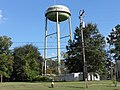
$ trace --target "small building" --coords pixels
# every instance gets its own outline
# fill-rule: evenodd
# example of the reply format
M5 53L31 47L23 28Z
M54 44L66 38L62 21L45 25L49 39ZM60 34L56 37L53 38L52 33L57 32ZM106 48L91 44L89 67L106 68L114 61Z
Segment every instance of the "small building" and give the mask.
M57 76L56 80L63 81L76 81L83 80L83 74L81 73L71 73L67 74L63 74L59 76Z
M83 73L81 72L79 73L73 73L65 74L58 76L57 76L56 80L63 81L83 81ZM99 74L95 73L93 76L93 74L89 74L88 72L88 80L100 80L100 78Z

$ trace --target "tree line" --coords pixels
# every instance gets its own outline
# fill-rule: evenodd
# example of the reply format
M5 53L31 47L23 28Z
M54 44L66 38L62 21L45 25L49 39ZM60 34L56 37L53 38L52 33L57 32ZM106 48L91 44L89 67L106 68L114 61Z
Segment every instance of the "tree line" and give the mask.
M41 73L41 63L43 59L39 51L37 50L39 49L31 44L18 47L17 47L12 50L10 50L10 48L12 44L11 38L6 36L0 36L0 68L1 82L3 78L6 82L7 80L16 81L29 81L33 80L34 76L40 75Z
M22 46L16 47L12 50L9 48L12 46L12 42L10 37L6 36L0 36L0 72L1 82L2 80L7 81L32 81L37 77L40 75L42 75L42 66L43 58L40 53L37 47L31 44L29 44ZM111 32L106 39L99 31L99 29L98 29L96 24L88 23L83 30L85 47L85 52L87 64L87 72L90 73L98 73L107 77L109 77L109 74L108 76L111 66L111 62L112 64L113 60L120 60L120 25L115 26L115 27ZM74 37L72 41L68 40L68 44L66 47L67 52L64 53L64 60L62 60L62 64L66 64L62 67L63 74L66 71L70 73L79 72L83 72L83 63L82 50L81 31L79 27L75 28ZM57 70L54 68L57 67L56 61L50 60L48 60L48 67L47 72L50 74L57 74ZM109 50L106 50L106 44L108 44L110 46Z
M120 25L117 25L111 30L110 35L109 35L106 37L103 36L99 31L96 24L88 23L83 30L85 49L86 61L87 73L89 73L95 75L95 73L97 73L101 76L102 76L107 79L110 78L114 77L115 73L115 62L116 60L120 60ZM83 72L84 68L84 64L82 52L82 43L83 43L81 39L81 31L79 27L77 27L74 33L74 37L73 41L69 41L67 46L66 47L67 51L65 57L65 62L67 69L68 67L69 72Z

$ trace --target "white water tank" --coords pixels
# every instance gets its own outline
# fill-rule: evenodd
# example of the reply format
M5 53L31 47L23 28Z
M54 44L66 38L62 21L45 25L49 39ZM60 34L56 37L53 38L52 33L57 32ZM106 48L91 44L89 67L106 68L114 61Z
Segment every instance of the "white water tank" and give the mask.
M54 6L50 6L46 11L45 15L48 19L52 21L57 22L56 18L57 20L57 11L58 13L58 18L59 22L61 22L67 20L71 15L69 8L65 7L67 6L59 5L52 5Z

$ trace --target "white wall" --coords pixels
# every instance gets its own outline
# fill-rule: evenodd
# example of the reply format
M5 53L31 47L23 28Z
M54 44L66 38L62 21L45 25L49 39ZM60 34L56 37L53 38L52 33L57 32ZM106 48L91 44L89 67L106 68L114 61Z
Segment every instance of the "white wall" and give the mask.
M100 78L99 74L95 73L95 77L93 74L88 73L88 80L100 80Z
M64 74L64 75L60 75L60 76L58 76L58 77L60 81L80 81L80 80L83 80L83 73L70 73L70 74ZM96 73L96 76L93 75L93 74L88 74L88 80L100 80L100 76ZM97 77L96 77L97 76Z

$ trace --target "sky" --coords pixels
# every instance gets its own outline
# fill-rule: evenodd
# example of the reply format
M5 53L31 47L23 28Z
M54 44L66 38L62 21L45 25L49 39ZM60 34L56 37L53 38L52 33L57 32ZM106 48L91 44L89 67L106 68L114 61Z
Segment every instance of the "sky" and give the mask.
M55 4L63 5L67 6L70 10L71 11L71 15L72 27L73 33L77 26L79 26L79 11L84 9L85 12L84 21L86 23L92 22L93 24L97 24L99 31L102 35L106 37L117 24L120 24L120 10L119 3L120 5L120 0L0 0L0 34L1 36L5 35L9 37L11 37L13 43L12 48L28 44L32 44L36 46L40 49L40 53L43 55L44 40L45 22L45 12L49 6L51 6ZM51 36L48 41L50 41L48 47L56 47L56 38L55 36ZM56 54L56 49L54 50L49 50L47 55L50 56L55 56ZM49 23L48 25L49 31L49 33L54 32L54 25ZM67 44L67 39L63 40L61 40L61 47L65 48L65 47ZM66 22L61 25L61 29L65 29L68 27L67 26ZM62 33L66 34L68 32L64 30L61 30L61 34ZM61 52L66 50L63 49L63 51L61 48Z

